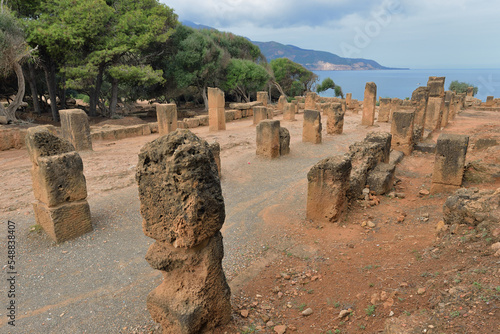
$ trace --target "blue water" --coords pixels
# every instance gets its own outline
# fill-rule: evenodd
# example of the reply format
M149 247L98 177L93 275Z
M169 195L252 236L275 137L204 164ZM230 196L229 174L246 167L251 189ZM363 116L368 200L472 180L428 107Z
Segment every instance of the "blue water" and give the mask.
M362 100L364 97L364 91L366 82L375 82L377 86L377 97L402 98L411 97L412 92L418 87L427 85L428 76L442 76L446 77L445 84L445 89L448 90L449 84L455 80L475 85L479 88L478 93L475 97L485 101L487 96L491 96L500 97L500 69L448 69L444 70L436 69L419 69L417 70L384 70L362 71L313 71L320 77L320 83L324 78L331 77L336 84L341 86L344 93L351 93L354 99ZM323 96L331 97L335 95L332 90L328 90L320 95Z

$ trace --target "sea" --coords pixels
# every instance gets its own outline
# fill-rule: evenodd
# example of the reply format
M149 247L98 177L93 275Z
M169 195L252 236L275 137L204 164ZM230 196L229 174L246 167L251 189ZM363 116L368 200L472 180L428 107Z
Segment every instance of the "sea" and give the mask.
M428 76L433 76L446 77L445 82L445 90L448 90L450 83L455 80L468 83L478 87L478 93L474 96L486 102L487 96L491 96L500 97L500 69L412 69L408 70L379 70L357 71L314 71L319 77L319 84L325 78L330 77L336 84L341 86L344 94L351 93L353 99L363 100L365 85L368 82L375 82L377 86L377 97L401 98L399 99L411 98L412 93L418 86L427 86ZM321 96L330 97L334 96L334 91L330 89L320 94Z

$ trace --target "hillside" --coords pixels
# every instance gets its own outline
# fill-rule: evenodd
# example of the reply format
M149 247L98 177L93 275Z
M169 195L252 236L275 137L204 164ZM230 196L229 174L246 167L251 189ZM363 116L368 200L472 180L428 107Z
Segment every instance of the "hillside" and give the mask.
M300 64L310 70L314 70L318 71L325 70L380 70L397 69L383 66L374 60L359 58L345 58L329 52L303 49L292 45L285 45L274 41L268 42L264 42L250 41L259 47L268 61L278 58L287 58L295 62ZM182 21L182 24L197 29L215 29L211 27L194 23L190 21Z

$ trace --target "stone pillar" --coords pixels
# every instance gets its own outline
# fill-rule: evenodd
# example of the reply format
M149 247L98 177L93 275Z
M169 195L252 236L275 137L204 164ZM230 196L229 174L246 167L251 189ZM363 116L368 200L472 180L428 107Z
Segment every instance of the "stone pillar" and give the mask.
M469 137L465 135L451 134L443 134L438 137L436 148L436 155L432 177L431 194L445 192L451 192L459 188L462 184L465 162L469 139Z
M176 104L156 104L156 109L158 125L158 130L160 137L174 131L177 129L177 120L178 122L177 113L177 109Z
M304 113L303 125L302 140L304 142L310 142L316 144L322 143L322 137L321 130L322 132L321 116L319 111L315 110L305 110Z
M277 110L282 111L284 110L284 107L287 102L286 96L282 95L281 95L278 101L277 106Z
M208 91L209 118L209 131L213 131L226 130L225 111L225 103L224 92L218 88L210 88L209 86Z
M474 95L474 87L468 87L467 89L466 96L469 97L473 97Z
M283 116L283 120L291 121L295 121L296 120L295 117L296 112L297 104L292 103L288 103L286 104L285 104Z
M76 151L92 150L92 142L90 133L90 129L88 121L88 116L83 110L79 109L68 109L64 110L60 110L59 112L61 124L62 137L68 140L75 147Z
M280 156L280 122L277 120L263 120L256 126L256 141L257 145L256 152L257 155L269 158L275 158Z
M332 103L326 111L327 115L327 134L343 134L344 117L345 113L342 109L341 103Z
M352 93L346 93L346 108L350 110L350 109L354 109L352 107L351 100L352 102Z
M389 163L390 158L391 146L392 135L391 134L387 132L382 132L380 131L378 132L373 131L368 133L364 140L365 142L369 142L376 143L380 144L382 148L382 155L380 161L381 162L385 163Z
M429 91L429 95L426 113L425 128L430 131L439 130L441 126L443 112L444 110L444 98L445 94L444 87L445 77L429 77L427 86Z
M257 125L258 124L263 120L269 119L268 118L268 112L266 107L258 106L257 107L253 107L253 125Z
M450 118L450 114L453 112L451 111L453 104L453 92L451 91L446 91L445 94L444 102L443 115L442 113L441 127L445 127L448 123Z
M346 195L349 185L349 179L352 167L350 159L345 156L336 156L323 159L311 168L307 175L308 183L307 206L306 217L311 220L318 221L334 222L338 220L347 207L348 201Z
M391 127L392 140L391 143L393 149L403 152L405 155L409 155L412 153L414 144L413 141L413 126L415 111L397 111L393 113L393 119Z
M220 179L221 177L221 163L220 152L221 148L219 143L218 142L214 142L211 144L209 144L210 151L212 152L215 162L217 166L217 169L218 173Z
M425 120L429 95L429 91L428 87L419 87L413 91L411 99L412 104L415 108L414 131L414 139L416 142L422 140L425 129Z
M379 101L380 101L378 118L378 122L389 122L391 106L391 98L380 98Z
M163 136L147 144L141 149L136 173L143 220L143 231L147 236L156 240L148 249L146 259L153 268L161 271L163 278L162 283L147 295L146 305L154 321L161 324L163 333L175 333L192 334L212 331L215 327L229 323L231 316L230 291L222 268L223 242L220 231L225 219L225 208L215 160L207 142L200 139L188 130L179 130Z
M317 109L316 102L317 97L318 95L316 93L312 92L307 92L305 98L305 104L304 109L315 110Z
M262 103L264 107L267 107L268 103L268 98L269 100L268 93L269 92L263 91L259 91L258 93L257 91L257 96L256 100L259 102L263 102Z
M389 122L392 122L392 116L395 111L399 110L399 109L402 105L403 101L401 99L397 98L392 98L391 101L391 109L389 118Z
M493 107L494 103L494 96L487 96L486 103L485 102L486 106L487 107Z
M280 156L284 155L289 154L290 150L290 135L289 130L283 127L280 127L279 131L280 141Z
M376 84L372 82L367 82L365 88L364 99L363 106L362 125L372 126L374 124L375 112L376 100L377 88Z
M86 182L83 172L83 162L71 143L50 133L48 129L43 127L35 127L28 129L26 137L26 144L30 158L33 164L31 171L34 193L36 200L33 204L36 221L55 242L61 242L78 237L92 230L90 210L87 200Z

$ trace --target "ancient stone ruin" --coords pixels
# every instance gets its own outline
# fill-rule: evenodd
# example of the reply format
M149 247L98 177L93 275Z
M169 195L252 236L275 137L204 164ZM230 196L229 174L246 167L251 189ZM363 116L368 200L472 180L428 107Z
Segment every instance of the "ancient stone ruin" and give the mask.
M77 151L92 150L92 142L90 132L90 127L88 121L88 116L83 110L79 109L68 109L59 111L61 124L62 136L64 138L73 144L73 145Z
M445 91L444 89L445 77L429 77L428 83L427 85L429 94L425 118L425 129L430 131L439 130L441 127L442 117L444 109L444 101Z
M342 134L343 132L344 120L345 110L342 109L342 103L332 103L328 105L326 110L327 118L327 134Z
M178 117L176 104L160 104L156 105L156 109L158 125L158 130L160 137L174 131L177 129Z
M412 104L415 108L414 125L414 140L419 141L423 139L425 128L425 120L426 116L427 106L429 95L429 91L428 87L419 87L413 91L411 99Z
M438 138L436 148L436 155L432 177L431 192L432 194L436 193L456 191L462 184L464 172L465 160L469 141L469 137L465 135L449 134L442 133Z
M145 145L140 152L136 175L138 184L144 233L157 241L148 250L146 259L152 267L161 271L163 275L163 282L147 296L147 307L154 321L160 323L163 329L162 333L182 333L189 334L210 332L217 326L225 324L231 319L230 291L222 268L223 248L222 236L220 231L225 219L225 208L215 160L207 142L199 138L187 130L178 130Z
M315 110L305 110L304 113L303 122L302 141L311 143L318 144L322 142L322 135L321 133L322 129L321 116L319 111Z
M46 127L35 127L29 129L26 138L26 144L30 158L33 164L31 171L34 194L36 200L33 204L36 221L55 242L62 242L82 235L92 230L90 209L87 200L87 193L86 182L83 172L83 161L71 143L50 133Z
M257 106L253 108L253 125L257 125L258 124L262 121L268 119L268 108L266 107L261 106Z
M221 148L219 143L218 142L214 142L208 145L212 153L217 166L217 168L219 177L220 179L222 175L221 172L221 161L220 154Z
M209 119L209 131L213 131L226 130L225 102L224 92L218 88L214 88L208 87L208 97Z
M257 145L256 152L257 155L269 158L276 158L282 155L288 154L289 152L290 135L287 129L280 127L280 121L276 120L263 120L256 126L256 141Z
M318 109L317 108L316 104L318 95L316 93L312 92L307 92L305 98L305 104L304 109L314 110Z
M378 118L377 121L380 122L389 122L389 120L391 112L391 98L380 98L379 101L380 101Z
M269 98L268 93L269 92L263 91L259 91L258 93L257 91L256 101L261 102L264 107L267 107Z
M363 106L362 125L372 126L374 124L375 114L377 87L374 82L368 82L365 87L364 98Z
M348 202L346 195L349 185L349 179L351 171L351 162L349 156L336 156L323 159L311 168L307 175L308 183L307 206L307 210L306 214L307 218L316 221L336 222L347 207Z
M393 118L391 126L392 142L392 148L402 152L406 155L410 155L413 151L414 147L413 136L413 130L414 119L415 111L409 111L401 110L393 113Z
M296 121L295 116L297 112L297 104L293 103L286 103L284 109L283 116L283 120L292 121Z

